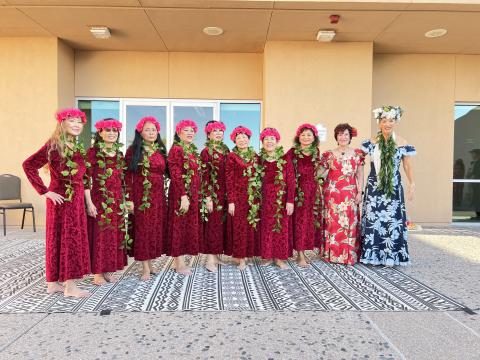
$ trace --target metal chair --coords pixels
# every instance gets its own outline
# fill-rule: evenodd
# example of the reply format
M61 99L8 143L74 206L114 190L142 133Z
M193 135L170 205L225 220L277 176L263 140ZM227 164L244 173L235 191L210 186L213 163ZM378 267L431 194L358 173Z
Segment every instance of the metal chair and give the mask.
M3 224L4 236L6 236L6 211L9 210L19 209L23 209L22 225L21 226L22 230L24 228L25 214L28 211L32 213L33 231L36 232L35 217L33 205L30 203L23 203L21 197L21 181L19 177L9 174L2 174L0 177L0 200L19 200L19 203L0 203L0 212L3 216Z

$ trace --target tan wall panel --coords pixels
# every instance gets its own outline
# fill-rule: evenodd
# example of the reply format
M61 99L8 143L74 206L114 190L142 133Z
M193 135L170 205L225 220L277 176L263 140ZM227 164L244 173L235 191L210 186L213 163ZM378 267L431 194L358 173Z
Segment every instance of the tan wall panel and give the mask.
M58 58L57 62L58 70L58 75L57 79L58 83L58 108L73 107L75 102L74 82L75 74L75 65L74 50L59 40L58 43Z
M107 97L125 97L164 98L168 97L168 54L160 52L133 52L111 51L75 51L75 96Z
M371 104L372 72L372 43L343 43L321 44L317 42L268 42L264 53L264 125L277 127L283 136L282 144L289 148L296 129L302 122L320 123L327 127L327 142L321 145L322 152L336 145L333 135L333 129L338 123L347 122L358 129L360 138L370 135L371 122L369 117ZM358 146L361 140L357 138L352 142L352 146Z
M0 38L0 68L4 70L0 79L0 142L0 150L1 158L0 173L10 173L21 177L23 201L32 202L36 210L38 223L43 225L45 220L44 199L33 190L25 176L21 164L26 158L42 146L51 134L55 126L54 113L57 107L57 38ZM19 225L21 211L9 211L7 224ZM30 216L27 216L27 227L31 224ZM48 176L43 176L48 185ZM42 169L42 175L46 175Z
M412 203L407 202L407 210L413 221L428 223L450 223L452 214L452 181L453 147L455 67L455 55L375 55L373 71L373 103L374 107L385 104L400 105L405 111L403 118L396 130L398 134L406 138L408 142L416 146L418 155L413 158L416 186L416 196ZM376 127L376 122L372 120L372 132Z
M262 76L263 54L197 53L170 53L170 98L229 99L262 99Z
M455 99L456 101L467 102L480 102L480 55L456 55L456 72Z
M75 96L113 97L164 98L189 98L210 99L214 98L229 99L261 99L262 93L262 76L263 54L185 53L133 52L111 52L77 51L75 61Z

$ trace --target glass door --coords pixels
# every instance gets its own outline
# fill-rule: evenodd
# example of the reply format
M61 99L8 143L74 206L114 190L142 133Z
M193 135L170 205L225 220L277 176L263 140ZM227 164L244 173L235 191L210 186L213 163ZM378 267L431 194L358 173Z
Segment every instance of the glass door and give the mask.
M121 139L128 149L134 139L135 133L135 126L140 119L146 116L154 116L160 124L160 134L163 142L166 144L171 140L169 134L171 133L168 120L169 116L169 109L168 102L163 101L145 100L124 100L122 109L123 111L122 117L124 125L121 136Z
M453 221L480 222L480 105L476 104L456 104L455 110L454 145L453 182Z

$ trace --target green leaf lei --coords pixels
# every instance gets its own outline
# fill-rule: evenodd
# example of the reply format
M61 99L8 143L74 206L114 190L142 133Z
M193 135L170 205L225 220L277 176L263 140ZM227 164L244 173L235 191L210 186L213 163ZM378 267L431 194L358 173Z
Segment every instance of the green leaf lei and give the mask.
M197 148L195 144L191 143L188 145L181 141L174 141L173 145L180 146L183 150L183 167L186 171L182 176L185 186L185 190L188 197L192 200L191 191L191 186L192 178L195 172L190 165L191 157L190 159L190 154L194 155L194 160L200 168L201 165ZM178 216L185 215L185 211L179 210L174 213ZM179 207L181 203L181 200L179 200Z
M120 173L122 185L122 189L126 189L124 172L127 168L126 164L121 151L123 144L117 142L112 144L112 145L109 149L104 142L99 140L96 145L97 149L96 156L98 158L97 162L98 168L103 169L103 173L99 173L97 176L99 188L103 198L101 205L102 209L102 213L98 224L102 227L110 225L112 220L109 214L113 214L114 209L110 206L115 203L115 199L112 196L112 192L106 188L106 183L107 179L113 176L113 169L106 167L114 162L106 156L108 152L116 154L116 169L121 170ZM120 212L116 213L122 218L118 225L120 230L124 233L124 238L120 247L120 248L131 249L133 241L128 232L128 229L131 223L128 217L128 204L131 203L128 199L128 194L124 191L122 191L122 197L119 204Z
M142 168L141 173L144 178L143 185L142 203L139 207L139 210L144 211L151 206L150 199L150 195L152 184L148 177L150 174L150 162L149 158L159 149L159 145L155 142L151 144L149 144L142 140L142 145L144 150L143 152L143 156L141 164Z
M386 141L381 132L377 132L377 141L381 154L381 163L380 170L378 174L378 189L383 190L389 199L394 193L393 181L394 175L394 159L396 151L396 145L395 141L391 135Z
M287 160L283 159L284 151L282 146L277 147L273 156L269 156L264 149L261 150L260 155L262 166L265 167L263 164L267 161L267 162L271 162L276 161L277 169L275 177L274 185L280 185L276 198L276 211L274 215L275 222L275 226L272 232L280 233L282 228L281 221L283 217L282 213L284 208L283 203L283 197L286 192L285 190L286 186L285 179L283 174L284 166ZM264 169L262 173L264 176Z
M312 161L314 165L314 178L317 186L314 205L313 209L314 221L314 225L317 230L321 225L318 219L321 209L320 210L321 202L321 187L323 183L323 180L320 175L321 171L320 170L319 149L315 145L311 144L309 147L302 149L300 145L295 145L293 148L294 153L293 160L293 164L295 169L296 179L296 194L295 201L297 202L297 206L301 207L304 203L304 193L300 186L300 180L299 182L300 175L298 171L298 158L304 158L305 155L302 153L309 153L312 157Z
M258 213L259 213L261 196L261 180L263 176L263 167L258 162L254 147L248 147L247 151L241 152L236 146L231 150L235 153L248 165L241 176L248 177L248 185L247 190L249 209L247 221L255 230L260 219Z
M214 211L219 211L223 209L223 205L219 203L218 197L217 193L220 188L218 181L218 160L220 157L219 153L225 155L229 153L229 148L221 141L216 140L208 139L205 145L209 154L213 160L208 163L202 163L202 169L205 174L208 166L210 182L207 188L205 190L202 186L202 202L200 211L202 216L202 221L208 221L208 211L206 207L207 197L210 197L213 203Z
M79 152L84 158L86 154L83 143L79 142L75 140L71 147L68 146L68 142L64 134L61 135L61 141L65 142L65 147L63 151L63 155L66 161L65 162L67 170L61 171L61 175L65 178L65 196L64 201L67 202L73 201L72 200L74 193L72 181L72 177L78 173L78 165L73 159L74 153ZM87 163L84 164L87 165Z

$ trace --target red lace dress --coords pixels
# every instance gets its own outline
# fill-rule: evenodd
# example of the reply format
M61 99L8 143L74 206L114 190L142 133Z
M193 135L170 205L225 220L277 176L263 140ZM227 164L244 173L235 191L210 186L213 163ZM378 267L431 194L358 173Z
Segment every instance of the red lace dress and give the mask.
M189 166L195 172L191 178L190 189L189 194L187 194L183 176L187 171L184 167L184 153L181 146L175 145L169 150L168 161L171 179L168 198L169 204L168 213L169 211L168 238L169 242L168 255L175 257L186 255L194 255L198 254L201 243L201 235L202 229L200 215L200 179L198 162L194 154L189 154ZM180 200L182 195L188 195L190 203L187 213L182 215L177 215L180 207Z
M236 258L244 258L259 255L260 251L254 228L248 223L247 216L250 207L248 203L248 177L243 175L244 171L251 163L245 163L243 159L232 151L227 157L226 170L226 183L228 204L233 203L235 206L234 216L227 214L227 245L225 249L225 253Z
M265 161L262 163L265 168L265 172L262 181L262 200L260 214L260 249L261 257L265 259L286 259L292 255L292 244L290 243L289 228L292 224L291 217L286 215L286 202L294 204L295 192L295 175L292 162L287 160L283 167L283 178L282 182L285 184L284 191L286 192L283 196L281 205L282 211L281 228L280 232L274 232L276 221L274 217L277 211L277 194L281 187L279 184L275 184L275 179L278 170L276 161Z
M315 221L321 224L321 203L318 210L318 214L315 218L314 209L317 193L321 196L321 187L315 179L315 174L314 163L311 156L303 155L303 158L295 155L292 147L287 153L287 158L293 161L294 157L298 160L295 172L299 174L299 186L304 194L304 201L302 206L298 206L295 202L295 210L292 217L293 225L293 238L294 250L299 251L312 250L321 243L322 233L321 227L315 227Z
M74 279L79 279L90 273L90 261L85 208L84 203L84 187L83 180L86 169L83 157L79 152L75 152L72 159L77 165L78 172L70 178L73 189L73 196L71 201L56 206L50 199L46 199L46 282L64 281ZM23 168L27 177L37 192L42 195L51 190L65 197L66 182L65 177L61 175L61 172L68 169L65 161L56 150L50 152L50 160L48 154L49 142L23 162ZM47 163L51 180L47 189L39 174L39 170Z
M219 187L216 192L218 204L222 206L222 210L216 210L214 202L214 211L208 215L208 221L203 223L203 238L201 252L205 254L222 254L224 251L224 247L226 235L226 217L228 206L226 199L226 186L225 171L227 155L214 150L212 155L209 154L209 148L204 148L200 155L202 163L205 164L205 168L202 172L202 186L206 194L205 196L209 196L213 188L213 183L210 174L214 165L217 170L217 183Z
M328 170L328 174L323 186L324 200L324 239L319 249L319 253L326 261L335 263L348 264L352 265L356 263L360 254L360 245L359 218L360 214L358 206L355 203L355 198L357 194L356 173L359 166L363 166L364 162L364 155L361 150L355 149L354 156L340 160L329 150L322 155L321 162L322 167Z
M140 211L144 189L143 184L145 178L142 174L142 166L140 163L135 173L127 170L125 179L130 199L134 204L134 212L132 218L132 223L131 234L133 239L132 254L137 261L144 261L154 259L161 256L165 253L166 234L167 224L167 204L164 189L164 179L166 167L166 163L163 156L160 152L156 151L149 158L150 165L148 179L152 184L149 197L150 207ZM132 153L132 147L127 149L125 157L127 165L130 164Z
M91 267L92 273L97 274L109 272L113 272L123 269L127 262L126 250L120 248L124 237L124 232L121 231L121 224L123 217L118 213L121 211L120 206L124 190L122 180L123 169L117 169L117 156L101 158L97 156L99 149L96 147L91 147L87 153L87 159L91 166L87 171L91 186L91 198L98 212L96 218L87 216L88 234L90 246ZM100 225L98 221L103 221L100 216L103 214L102 203L105 199L101 192L99 182L99 174L103 175L106 169L112 169L113 173L106 180L105 187L109 193L109 197L114 199L115 202L109 206L113 211L106 216L111 220L109 224ZM99 168L99 160L105 161L105 168ZM120 161L123 163L123 154Z

